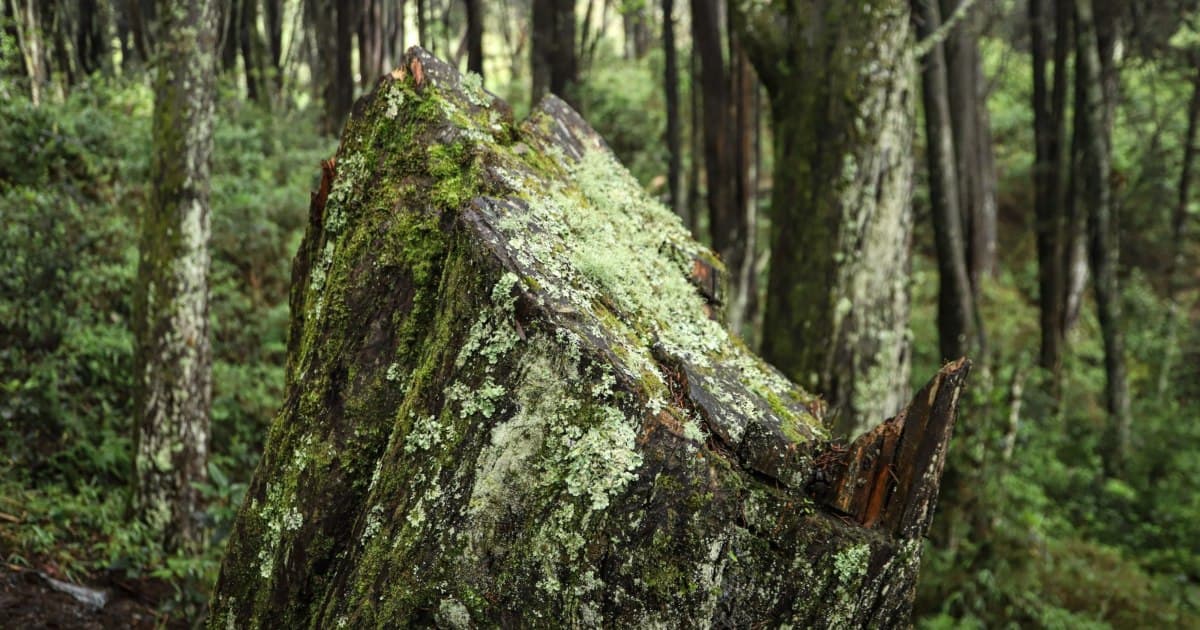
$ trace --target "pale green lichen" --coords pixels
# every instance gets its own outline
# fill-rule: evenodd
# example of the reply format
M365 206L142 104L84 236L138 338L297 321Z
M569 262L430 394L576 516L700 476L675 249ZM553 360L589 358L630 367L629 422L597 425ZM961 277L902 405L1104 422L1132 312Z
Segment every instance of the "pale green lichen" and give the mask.
M428 450L438 447L449 440L452 427L442 423L434 415L418 416L414 413L409 415L412 421L412 429L405 441L403 449L405 453L413 453L420 450Z
M852 583L859 579L866 573L867 565L871 552L870 546L864 543L844 549L834 556L834 569L840 583L844 585Z
M574 496L588 495L593 510L604 510L609 504L610 498L636 477L634 471L640 466L642 459L635 446L636 435L621 411L609 406L598 407L599 424L590 428L575 441L567 455L566 482L568 492Z
M468 100L472 105L483 107L488 106L492 100L483 89L483 79L481 75L473 72L468 72L462 76L461 85Z
M398 115L404 102L404 94L401 83L391 83L386 92L386 105L385 116L390 119L395 119Z

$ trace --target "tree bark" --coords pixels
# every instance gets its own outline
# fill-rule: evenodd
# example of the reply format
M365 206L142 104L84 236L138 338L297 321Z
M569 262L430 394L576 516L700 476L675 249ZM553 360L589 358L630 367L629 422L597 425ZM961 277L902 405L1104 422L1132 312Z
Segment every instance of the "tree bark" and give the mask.
M359 84L365 88L371 86L388 70L384 53L385 22L384 11L384 0L366 0L362 4L357 30L357 35L359 50Z
M1041 332L1040 365L1051 372L1054 382L1058 383L1064 340L1063 324L1065 320L1064 237L1063 195L1061 185L1062 146L1064 137L1062 100L1065 88L1066 68L1063 57L1055 54L1053 93L1048 92L1047 69L1049 45L1045 31L1047 14L1042 0L1030 0L1028 5L1031 34L1031 52L1033 67L1033 103L1035 143L1034 183L1035 193L1036 248L1038 261L1040 326ZM1056 51L1066 45L1061 27L1055 42ZM1070 15L1056 10L1055 20L1060 26Z
M1086 108L1081 109L1083 133L1082 157L1084 186L1083 199L1088 210L1089 257L1093 274L1093 285L1104 346L1106 382L1106 405L1110 419L1105 468L1112 474L1120 474L1129 455L1131 424L1131 417L1121 324L1120 294L1117 275L1118 257L1114 204L1110 183L1111 172L1110 101L1106 98L1100 50L1097 40L1091 0L1076 0L1076 56L1078 71L1084 76Z
M832 447L823 434L820 403L749 353L711 316L722 278L712 253L695 243L674 215L647 196L578 115L557 98L547 97L526 122L493 132L511 110L420 49L412 50L404 66L357 105L335 160L327 162L294 269L287 394L228 544L209 617L209 627L528 627L753 627L788 623L803 627L891 627L905 623L967 363L948 364L902 413L847 447Z
M81 71L86 75L108 70L111 66L111 61L108 38L109 8L100 4L95 0L81 0L78 5L79 17L79 26L76 39L76 49Z
M532 76L532 93L531 104L535 104L549 92L578 107L574 84L578 79L575 40L574 0L532 0L531 64Z
M1171 219L1171 251L1167 271L1167 285L1166 298L1168 305L1166 348L1159 371L1157 390L1160 398L1166 394L1172 369L1179 352L1177 345L1178 334L1179 296L1184 287L1185 245L1188 241L1187 224L1195 162L1197 137L1200 124L1200 54L1193 52L1187 56L1194 73L1192 77L1192 94L1188 110L1188 119L1177 191L1177 198Z
M737 19L758 74L770 96L774 127L775 165L772 204L773 239L763 330L763 356L799 382L815 388L830 401L838 434L853 435L862 431L870 419L894 414L903 403L909 371L907 282L910 240L913 114L910 87L913 68L908 3L885 1L866 13L859 4L830 1L798 4L782 15L767 7L738 5Z
M674 6L673 0L661 0L662 21L662 42L664 54L663 79L666 121L665 140L668 150L668 206L680 216L685 218L686 212L681 195L680 187L682 180L682 146L680 120L678 55L675 41Z
M924 113L929 188L939 276L938 321L939 347L943 359L976 354L982 346L979 333L979 319L967 264L967 248L962 223L960 186L965 183L957 178L954 125L952 118L946 68L942 45L933 45L922 61L922 97ZM919 39L927 38L942 25L937 0L912 0L913 18Z
M967 248L967 263L973 291L977 300L983 279L996 273L996 179L991 131L986 102L986 87L981 65L978 44L981 11L977 5L960 25L952 30L945 41L944 51L947 82L958 87L949 91L948 100L953 128L959 203ZM949 15L962 4L962 0L940 0L941 16Z
M691 0L693 37L700 62L700 85L702 101L705 185L711 242L733 279L726 311L735 330L741 330L750 296L754 294L752 269L753 261L748 250L750 236L746 191L749 186L747 179L749 171L748 154L746 126L737 112L750 88L742 85L735 65L740 62L745 63L744 54L739 47L731 47L731 65L727 67L722 51L725 39L722 35L720 4L717 0Z
M469 71L484 77L483 60L483 31L484 9L481 0L465 0L467 31L466 35L468 52L468 60L467 67Z
M217 12L214 2L202 0L181 3L162 0L158 8L160 30L153 125L154 149L151 167L152 197L141 223L134 320L136 392L135 514L160 534L166 550L185 549L198 542L203 511L196 484L205 481L211 398L211 352L209 343L208 286L210 217L208 204L213 123Z

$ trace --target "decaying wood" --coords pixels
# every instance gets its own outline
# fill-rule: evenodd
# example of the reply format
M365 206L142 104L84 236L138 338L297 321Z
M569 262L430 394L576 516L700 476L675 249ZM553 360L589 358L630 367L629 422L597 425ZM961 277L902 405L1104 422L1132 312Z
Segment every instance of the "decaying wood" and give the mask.
M948 365L906 410L846 450L829 443L822 403L747 351L720 323L724 271L714 255L691 239L675 215L649 198L614 159L601 138L563 101L549 96L523 123L513 123L510 108L419 48L356 105L334 164L328 162L294 266L287 394L231 536L212 605L211 627L350 627L754 627L789 623L803 627L884 627L905 622L967 362Z

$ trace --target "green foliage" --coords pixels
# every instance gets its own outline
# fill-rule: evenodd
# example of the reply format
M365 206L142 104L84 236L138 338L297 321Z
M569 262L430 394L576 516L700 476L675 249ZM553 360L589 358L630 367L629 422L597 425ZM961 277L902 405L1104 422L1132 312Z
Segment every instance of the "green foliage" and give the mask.
M20 97L0 102L0 267L0 431L6 511L29 514L27 523L0 530L0 547L10 563L55 560L68 575L79 576L105 567L167 578L179 590L175 601L195 613L203 604L236 508L259 456L269 421L281 402L288 319L287 295L291 261L306 221L307 191L315 189L318 161L333 151L330 140L294 130L317 128L304 114L273 115L229 97L221 100L216 127L212 187L212 266L210 275L214 397L209 481L200 487L209 503L210 547L199 557L156 556L151 538L126 518L133 436L131 293L137 265L137 216L150 197L149 179L151 92L142 84L95 82L72 92L65 102L35 106Z
M639 61L622 61L609 57L614 54L605 49L592 66L586 81L581 84L578 91L580 102L590 124L603 136L620 160L641 183L655 193L664 186L668 154L664 138L666 119L661 77L662 73L661 52L656 50Z
M1069 338L1059 402L1052 396L1049 376L1036 367L1039 338L1036 263L1029 212L1031 152L1028 57L998 41L985 43L985 62L997 87L989 100L996 139L1002 215L1021 221L1001 230L1001 275L985 283L982 307L989 340L989 356L977 362L950 454L938 513L926 547L916 605L919 627L1029 627L1033 628L1200 627L1200 426L1191 420L1199 415L1200 333L1194 325L1194 297L1182 300L1174 310L1161 293L1170 212L1175 198L1189 86L1171 67L1132 60L1122 67L1123 97L1114 128L1115 189L1122 205L1122 261L1135 269L1122 279L1126 351L1135 422L1133 453L1122 476L1112 476L1100 455L1109 425L1104 405L1105 371L1100 329L1089 301ZM937 367L936 272L928 258L916 257L913 274L914 379Z

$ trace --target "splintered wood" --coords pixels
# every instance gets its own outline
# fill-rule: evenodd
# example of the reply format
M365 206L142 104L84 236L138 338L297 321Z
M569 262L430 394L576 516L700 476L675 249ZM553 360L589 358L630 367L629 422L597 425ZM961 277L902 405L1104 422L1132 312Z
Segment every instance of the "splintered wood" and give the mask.
M843 469L834 484L833 494L827 501L829 505L867 527L881 527L894 535L905 537L917 536L927 528L932 514L949 440L957 413L959 397L970 368L970 361L962 358L944 366L939 372L916 396L907 409L858 438L841 455Z

